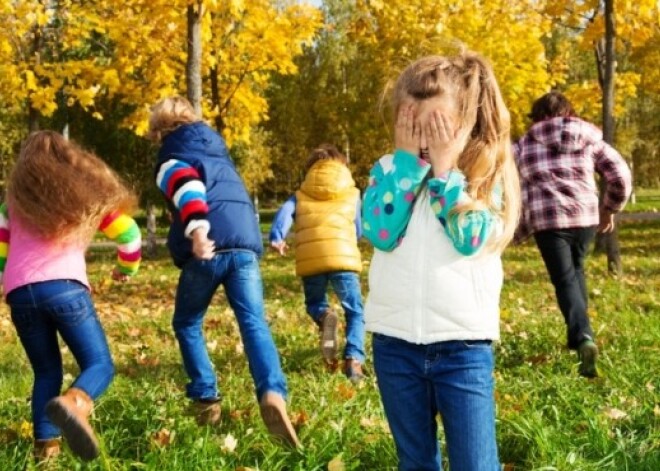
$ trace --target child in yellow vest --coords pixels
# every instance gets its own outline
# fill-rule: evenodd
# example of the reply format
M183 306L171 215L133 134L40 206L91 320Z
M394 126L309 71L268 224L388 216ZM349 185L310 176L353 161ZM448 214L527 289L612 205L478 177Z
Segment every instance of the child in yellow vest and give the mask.
M329 282L339 299L346 317L346 340L343 371L353 383L359 383L364 377L362 370L364 359L364 330L363 307L359 275L362 265L357 241L361 234L360 207L360 194L347 166L348 159L332 145L324 144L313 151L306 165L306 176L299 190L284 203L275 216L270 233L270 245L282 255L286 252L287 246L285 238L295 219L296 274L302 278L307 312L320 328L321 353L328 367L332 369L336 367L338 315L328 306L327 289Z

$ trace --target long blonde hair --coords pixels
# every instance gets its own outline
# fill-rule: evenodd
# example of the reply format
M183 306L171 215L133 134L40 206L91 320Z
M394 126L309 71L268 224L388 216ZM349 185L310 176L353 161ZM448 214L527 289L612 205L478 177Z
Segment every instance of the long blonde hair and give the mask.
M190 102L185 98L178 96L173 96L161 100L152 106L149 121L149 128L147 137L154 142L159 143L170 133L182 125L200 121L199 117L195 113L194 109Z
M103 217L115 210L131 213L137 206L137 198L106 163L94 154L84 150L58 133L51 131L40 131L30 134L24 143L17 161L9 177L7 191L7 202L10 209L32 230L47 240L77 238L84 242L93 236Z
M444 95L454 97L458 106L459 134L463 137L465 145L457 161L458 169L464 173L468 186L467 191L472 201L460 205L454 210L461 218L469 211L487 208L499 215L503 223L502 231L488 241L488 247L497 250L502 250L512 238L517 225L520 211L520 188L517 170L513 157L510 136L510 116L503 100L491 66L481 55L467 51L451 57L437 56L423 57L407 67L397 79L392 92L392 105L395 117L403 102L412 98L419 101ZM496 185L502 185L502 204L493 197L493 191Z

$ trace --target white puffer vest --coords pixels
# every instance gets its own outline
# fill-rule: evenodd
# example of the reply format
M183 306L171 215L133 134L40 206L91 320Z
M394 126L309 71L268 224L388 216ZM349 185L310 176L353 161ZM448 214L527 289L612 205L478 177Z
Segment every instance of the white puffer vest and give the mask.
M482 252L470 257L462 256L454 247L431 208L428 192L425 186L418 196L404 237L399 247L388 253L375 249L369 272L369 292L365 307L366 330L402 339L415 344L425 344L453 340L499 340L499 300L503 279L501 260L499 254Z

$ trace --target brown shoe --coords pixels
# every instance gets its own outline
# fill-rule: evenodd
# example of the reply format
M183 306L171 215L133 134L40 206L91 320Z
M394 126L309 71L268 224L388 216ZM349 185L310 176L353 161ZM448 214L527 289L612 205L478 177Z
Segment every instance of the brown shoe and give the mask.
M195 415L197 424L201 426L214 425L220 421L221 415L220 399L200 399L193 401L192 406L193 414Z
M351 382L356 385L362 382L366 378L363 372L361 363L357 359L347 358L344 363L344 373Z
M88 419L93 409L93 401L83 390L75 388L71 388L62 395L54 398L47 403L45 409L49 419L60 428L72 452L85 461L90 461L96 458L100 453L98 441L89 423Z
M322 357L328 366L334 365L336 366L337 342L337 334L338 316L333 310L329 309L322 315L319 321L320 335L320 346Z
M53 460L60 455L61 449L61 438L46 439L34 439L33 455L36 462L40 463Z
M288 417L286 410L286 404L284 399L280 394L270 391L264 394L260 401L260 410L262 418L269 432L274 436L280 439L289 445L295 448L301 447L301 444L293 427Z

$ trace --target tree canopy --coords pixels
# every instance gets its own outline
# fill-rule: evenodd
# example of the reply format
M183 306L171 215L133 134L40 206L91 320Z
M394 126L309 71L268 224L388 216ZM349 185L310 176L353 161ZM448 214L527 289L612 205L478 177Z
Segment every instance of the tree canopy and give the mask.
M584 117L599 124L601 95L594 50L604 31L601 1L529 0L514 2L506 0L327 0L319 7L293 0L202 0L202 49L203 117L224 135L253 191L288 192L299 182L304 161L312 148L323 142L333 142L350 155L352 167L360 183L374 159L390 148L389 117L382 92L408 62L424 54L451 52L460 43L490 59L511 114L514 135L520 135L528 125L526 115L533 99L555 87L566 93ZM93 149L99 146L98 130L118 129L116 145L98 150L122 172L143 172L134 165L126 168L126 162L148 160L149 146L141 143L150 105L166 95L185 94L186 38L186 8L193 0L93 0L0 0L0 99L4 105L0 111L0 154L4 168L10 163L20 139L37 126L60 129L69 124L71 135ZM658 134L660 25L656 0L629 0L616 2L617 62L615 115L619 124L615 143L627 157L635 160L640 183L658 184Z

